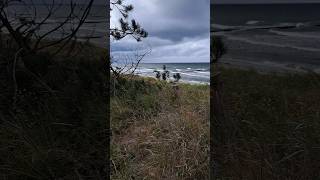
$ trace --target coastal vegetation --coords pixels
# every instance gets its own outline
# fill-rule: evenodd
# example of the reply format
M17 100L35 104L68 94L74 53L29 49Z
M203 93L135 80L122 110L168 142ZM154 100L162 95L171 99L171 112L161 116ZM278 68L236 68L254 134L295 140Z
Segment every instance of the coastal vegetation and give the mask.
M240 69L236 67L228 67L220 65L217 71L221 72L219 77L222 84L221 89L221 108L223 112L223 118L213 113L213 121L211 122L215 132L212 137L213 149L210 151L214 161L212 170L215 178L220 179L315 179L319 177L320 157L319 145L320 139L320 75L315 73L260 73L254 70L246 69Z
M18 66L15 73L17 90L15 95L13 90L11 73L8 73L8 62L14 56L15 50L7 48L0 48L1 62L1 84L0 139L0 173L3 179L76 179L80 177L84 177L97 179L107 177L106 163L107 157L105 152L107 145L105 128L106 124L107 94L105 90L107 86L107 72L104 68L106 51L91 45L79 44L73 52L83 52L71 55L61 54L52 59L51 53L46 51L36 55L28 56L26 60L28 69ZM29 70L37 76L32 76Z
M78 30L86 21L92 5L92 0L85 4L74 3L64 6L57 2L41 6L25 1L8 1L0 4L0 130L0 179L104 179L108 177L107 163L108 159L106 152L108 145L106 124L108 103L107 99L108 93L108 72L105 68L108 60L108 50L97 47L87 42L77 42ZM70 10L65 18L53 25L52 29L46 27L51 18L55 18L54 13L61 7L66 7L66 11ZM18 4L27 11L16 12L14 17L7 13L9 8ZM47 16L39 17L40 8L47 8ZM18 13L27 13L32 12L26 17ZM55 38L50 35L54 34L62 35ZM80 7L83 11L73 11ZM73 27L69 24L73 21Z
M201 85L179 84L179 92L176 91L171 84L165 81L156 79L136 76L125 76L117 80L113 78L112 83L111 100L111 127L112 131L111 150L111 165L112 169L111 174L111 179L200 179L209 179L209 100L210 90L208 85Z
M124 67L120 67L115 63L111 65L111 99L110 103L111 127L111 178L120 180L135 179L209 179L209 103L210 89L208 85L195 85L178 83L181 77L179 73L171 75L176 80L171 83L169 79L170 75L169 71L163 65L163 71L154 70L155 78L142 77L134 75L134 72L138 66L140 61L148 52L135 56L136 59L128 58L120 59ZM148 33L139 25L135 27L137 21L128 19L128 13L132 12L133 6L121 3L114 6L113 10L120 8L119 28L112 28L110 36L116 41L120 40L127 36L132 36L135 40L140 41L147 37ZM111 59L115 61L118 59Z

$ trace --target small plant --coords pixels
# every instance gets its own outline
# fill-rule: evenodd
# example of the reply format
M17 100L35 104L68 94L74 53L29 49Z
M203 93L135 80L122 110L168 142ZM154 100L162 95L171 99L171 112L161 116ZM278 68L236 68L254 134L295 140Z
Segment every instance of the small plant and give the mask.
M156 77L159 81L162 76L162 80L166 81L170 76L170 72L167 70L166 69L166 65L163 65L163 72L157 71L159 70L154 70L154 73L156 73Z
M173 78L176 80L173 82L178 82L181 78L181 77L180 73L177 73L173 75Z
M211 47L210 45L211 51L211 60L213 63L217 63L220 58L225 54L227 53L227 49L225 45L222 40L222 37L218 36L213 36L215 37L211 37Z
M160 71L154 70L154 72L156 73L156 77L159 81L161 77L161 75Z
M164 80L168 80L166 79L170 77L170 73L167 69L166 71L166 65L163 65L163 69L162 78Z

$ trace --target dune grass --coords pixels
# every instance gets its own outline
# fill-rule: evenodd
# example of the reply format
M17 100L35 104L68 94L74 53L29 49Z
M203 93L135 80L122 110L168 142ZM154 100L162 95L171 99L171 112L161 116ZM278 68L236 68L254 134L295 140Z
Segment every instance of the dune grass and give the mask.
M52 59L50 51L45 51L38 54L29 55L25 57L25 67L16 66L17 94L14 94L12 76L12 60L17 49L13 47L2 47L0 51L0 67L1 71L0 88L1 92L0 99L1 104L0 119L0 179L104 179L108 175L106 167L107 161L106 149L107 145L106 130L107 88L107 72L105 68L105 58L101 50L92 51L93 46L85 47L81 53L70 55L60 54ZM28 72L27 69L33 73Z
M220 137L213 137L215 150L216 172L217 179L315 179L320 177L320 105L320 76L316 74L260 74L252 70L243 70L228 68L220 68L223 85L223 98L225 119L222 123Z
M112 132L111 149L112 179L196 179L208 179L209 173L209 110L209 86L181 84L179 86L179 92L176 92L170 84L150 78L145 78L137 77L131 78L125 77L115 83L111 100L111 124Z

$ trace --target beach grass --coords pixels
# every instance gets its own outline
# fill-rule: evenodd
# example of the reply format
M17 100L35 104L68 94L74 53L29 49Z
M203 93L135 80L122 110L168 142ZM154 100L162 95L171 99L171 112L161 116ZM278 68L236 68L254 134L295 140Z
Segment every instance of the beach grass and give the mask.
M91 46L83 46L81 53L71 55L63 54L53 57L50 51L45 51L23 57L25 67L16 65L15 71L17 87L17 94L14 93L12 77L12 63L14 55L18 50L14 47L7 47L3 46L0 50L1 60L0 64L1 72L0 87L1 91L0 100L1 104L0 119L0 179L102 179L107 177L106 164L107 160L106 149L108 147L106 135L107 107L107 71L105 67L105 54Z
M252 70L242 70L234 68L225 68L221 67L221 79L223 83L222 92L223 103L225 119L221 123L220 137L213 137L215 150L216 171L216 178L221 179L315 179L320 177L319 171L320 167L320 151L319 147L320 141L320 75L314 73L292 74L274 73L262 74Z
M113 179L208 179L209 173L209 85L199 85L179 84L179 89L177 92L169 83L151 78L139 77L124 77L117 81L116 80L111 99L111 126L112 130L111 151L111 164L112 168L111 177Z

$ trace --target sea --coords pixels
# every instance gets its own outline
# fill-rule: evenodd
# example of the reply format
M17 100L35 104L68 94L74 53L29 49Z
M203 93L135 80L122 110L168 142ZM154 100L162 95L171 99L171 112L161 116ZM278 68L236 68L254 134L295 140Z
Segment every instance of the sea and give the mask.
M167 69L170 73L170 79L173 80L173 74L180 73L181 77L180 82L190 83L194 83L209 84L210 80L210 74L209 63L141 63L136 70L135 74L143 76L156 77L154 71L157 70L161 71L163 66L166 65ZM85 24L80 28L77 34L78 40L83 41L88 41L97 45L101 47L107 47L108 43L107 44L106 36L108 32L109 25L106 16L107 12L105 5L93 5L90 13L87 19ZM70 5L63 5L61 6L56 6L57 10L46 22L40 29L39 32L40 35L44 33L53 28L63 21L68 14L70 10ZM18 26L19 25L18 21L19 21L18 17L30 18L34 16L34 8L31 6L20 5L19 3L15 5L6 10L10 21L16 23L15 25ZM37 11L36 16L36 22L40 22L43 18L47 16L48 12L47 6L42 4L37 4L36 7ZM65 28L52 34L47 38L55 38L60 37L62 33L68 32L68 28L71 28L77 21L75 21L68 23ZM76 12L83 11L84 6L78 6L75 10L76 14L80 14Z
M77 34L77 41L88 41L95 44L100 47L108 47L107 38L108 30L109 26L107 16L108 12L105 5L96 5L94 4L91 8L90 12L87 18L85 23L80 28ZM43 4L30 5L19 3L15 3L10 6L6 9L6 13L10 22L16 27L20 25L19 20L20 17L27 19L31 19L35 17L35 22L41 22L48 14L48 9L52 4L47 5ZM54 28L66 19L70 12L70 4L57 4L61 2L59 0L54 6L54 11L50 17L45 22L37 31L39 36L43 34ZM79 21L76 18L66 24L53 33L52 33L47 37L53 39L58 38L71 32L71 28L74 29ZM81 16L87 4L77 4L74 11L74 15Z
M165 65L167 70L170 72L170 80L173 80L173 75L180 72L181 78L179 81L180 82L192 84L210 84L210 67L209 63L142 63L141 65L140 63L135 73L135 74L143 76L154 77L156 76L155 70L160 71L164 70L163 69L164 64Z
M211 36L221 36L227 48L227 53L221 59L220 63L233 66L256 69L264 71L282 71L307 72L311 71L320 73L320 4L211 4Z

